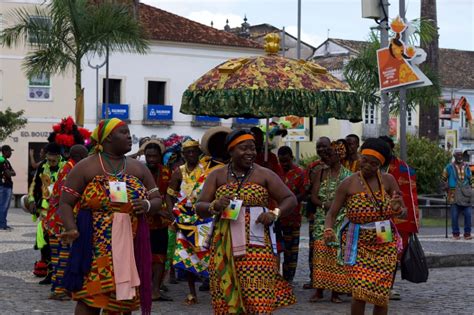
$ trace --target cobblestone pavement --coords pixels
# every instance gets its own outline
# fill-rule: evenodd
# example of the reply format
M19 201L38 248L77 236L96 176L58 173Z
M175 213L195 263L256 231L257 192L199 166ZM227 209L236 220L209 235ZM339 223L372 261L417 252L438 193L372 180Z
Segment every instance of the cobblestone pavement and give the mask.
M39 252L32 249L35 233L35 224L20 209L11 209L9 216L9 224L15 229L11 232L0 232L0 314L72 314L74 307L74 302L63 302L48 300L49 286L43 286L36 284L40 279L33 276L31 271L35 260L39 260ZM398 279L395 286L402 296L402 301L392 301L390 305L390 314L474 314L474 300L470 293L474 292L474 284L473 280L474 267L460 267L431 269L429 281L423 284L414 284ZM302 284L306 282L309 276L309 269L307 261L308 245L307 236L307 225L303 225L299 264L294 284L298 303L290 307L274 312L278 314L348 314L350 306L350 297L343 297L345 303L339 304L332 304L328 300L314 304L308 302L312 290L302 290ZM177 285L167 284L170 290L169 295L174 298L174 302L155 302L153 306L153 314L211 314L210 299L208 292L198 292L199 305L187 306L182 303L187 292L187 286L185 282L181 282ZM446 252L453 242L443 240L442 236L431 235L432 243L436 242L440 244L445 243L442 252ZM462 250L474 253L472 241L461 241L454 244L462 246ZM327 299L330 294L326 293Z

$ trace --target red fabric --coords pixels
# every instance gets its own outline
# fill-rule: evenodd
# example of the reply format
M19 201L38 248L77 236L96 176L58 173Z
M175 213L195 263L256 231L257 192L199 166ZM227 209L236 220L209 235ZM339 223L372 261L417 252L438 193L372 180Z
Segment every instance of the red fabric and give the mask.
M279 177L283 179L284 177L284 173L278 161L278 160L277 156L273 153L272 152L268 152L268 160L269 161L265 162L264 157L264 152L259 152L256 157L255 162L259 165L269 169L276 173Z
M53 187L50 199L49 200L49 208L46 216L43 220L43 227L48 231L54 234L59 234L62 223L61 219L57 213L61 191L64 184L69 173L73 168L76 163L73 159L69 159L67 163L62 167L58 174L58 178Z
M414 169L410 168L405 162L398 158L394 157L390 163L388 171L397 180L400 190L403 194L403 200L407 209L407 217L404 219L394 219L398 230L403 232L416 233L418 232L418 227L419 213L417 192L416 183L416 175Z
M292 192L296 195L300 194L305 192L305 172L301 168L296 165L292 164L291 168L288 172L284 173L283 181ZM301 203L297 203L299 204L293 209L292 214L288 216L280 219L280 224L283 226L301 226L301 221L302 217L301 212Z
M163 203L162 209L164 210L166 209L165 198L171 177L171 172L169 168L160 164L156 173L152 173L156 184L159 190L162 197ZM158 215L153 216L147 216L147 220L150 229L156 229L163 228L169 225L171 222L163 217Z

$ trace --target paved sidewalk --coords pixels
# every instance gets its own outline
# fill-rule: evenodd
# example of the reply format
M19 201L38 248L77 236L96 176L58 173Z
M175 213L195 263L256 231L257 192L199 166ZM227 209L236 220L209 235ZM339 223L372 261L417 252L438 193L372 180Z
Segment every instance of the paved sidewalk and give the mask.
M34 261L39 259L40 252L33 250L35 231L35 224L31 222L30 216L18 209L11 209L8 219L10 225L15 229L11 232L0 232L0 314L73 314L74 303L48 300L49 286L43 286L36 284L40 279L33 276L32 271ZM474 283L471 278L474 271L474 264L470 267L442 268L430 269L430 277L428 282L423 284L414 284L398 279L395 285L402 296L402 301L392 301L390 305L390 314L474 314L474 299L470 298L468 292L474 292ZM278 314L349 314L350 302L350 297L344 297L344 304L333 304L328 301L314 304L308 302L313 290L303 290L302 286L309 278L307 224L303 225L299 262L295 283L295 290L298 300L296 305L274 312ZM199 305L187 306L182 303L187 292L187 284L183 281L177 285L167 284L170 290L169 295L174 298L174 302L155 302L153 306L153 314L211 314L210 299L208 292L198 292ZM431 257L445 257L453 255L459 259L461 254L474 254L474 241L455 241L451 239L444 239L444 230L440 233L420 234L420 238L427 254ZM328 291L325 296L329 297Z

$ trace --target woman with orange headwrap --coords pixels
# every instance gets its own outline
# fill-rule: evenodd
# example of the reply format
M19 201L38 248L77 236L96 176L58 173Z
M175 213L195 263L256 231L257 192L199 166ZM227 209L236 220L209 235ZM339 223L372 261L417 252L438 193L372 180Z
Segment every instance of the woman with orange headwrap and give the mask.
M228 165L212 172L207 178L196 205L198 215L205 218L215 216L215 225L211 247L211 255L209 264L210 282L213 309L215 314L243 313L248 314L270 314L277 308L295 303L295 298L289 285L278 272L279 268L275 254L276 247L275 236L271 227L274 221L291 213L298 203L295 196L275 173L254 163L257 154L254 136L245 130L237 130L228 135L225 143L231 159ZM274 199L279 207L271 210L267 209L270 198Z
M161 197L152 175L145 165L124 155L131 150L132 141L128 127L123 121L114 118L101 121L92 134L95 143L94 154L79 162L69 173L60 198L59 211L66 231L61 234L62 239L72 244L70 256L64 278L64 286L73 293L73 299L77 301L76 314L85 314L98 313L102 309L113 312L130 312L137 309L141 301L142 313L151 314L151 253L148 227L144 217L145 213L156 214L161 208ZM73 208L78 209L77 217L73 216Z
M399 187L396 181L392 175L380 172L380 168L390 157L390 148L385 141L375 138L368 138L361 147L360 171L345 179L336 190L335 197L326 216L325 225L323 235L326 245L335 242L337 238L334 227L338 213L344 207L348 221L341 229L340 238L344 262L348 269L348 277L352 295L351 314L364 314L366 302L374 304L374 314L387 314L388 308L389 293L393 280L393 273L395 269L397 260L397 249L401 249L401 241L393 221L394 217L402 213L404 207Z

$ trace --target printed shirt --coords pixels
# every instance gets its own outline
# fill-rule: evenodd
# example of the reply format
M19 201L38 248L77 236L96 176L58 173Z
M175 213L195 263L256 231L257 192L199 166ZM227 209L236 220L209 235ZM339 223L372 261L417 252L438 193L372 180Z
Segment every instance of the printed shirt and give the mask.
M292 192L296 195L300 194L305 192L305 171L296 165L292 164L291 168L288 172L284 173L283 181ZM297 203L299 204L293 209L292 214L284 218L279 219L282 226L300 226L302 217L301 212L301 203Z
M447 182L450 189L455 189L458 180L462 182L464 185L471 184L472 186L472 179L471 172L469 166L465 163L458 165L455 163L449 163L445 168L442 174L443 181Z

